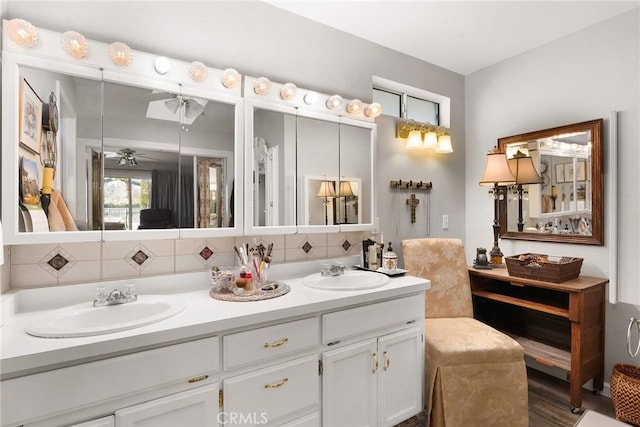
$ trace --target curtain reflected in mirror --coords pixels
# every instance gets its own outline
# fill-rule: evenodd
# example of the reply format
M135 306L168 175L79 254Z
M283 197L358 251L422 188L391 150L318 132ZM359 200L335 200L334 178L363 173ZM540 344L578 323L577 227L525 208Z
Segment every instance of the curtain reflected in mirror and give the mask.
M198 228L212 228L225 227L229 226L229 219L224 201L226 200L225 187L223 184L226 180L225 171L225 159L202 159L200 158L196 160L197 164L198 202Z

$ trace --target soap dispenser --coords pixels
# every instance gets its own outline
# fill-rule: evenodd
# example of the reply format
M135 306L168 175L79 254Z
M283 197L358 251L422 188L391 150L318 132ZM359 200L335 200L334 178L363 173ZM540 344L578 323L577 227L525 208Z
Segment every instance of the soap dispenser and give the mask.
M395 272L397 268L397 254L393 251L392 246L392 242L389 242L388 249L383 255L383 267L386 272L391 273Z

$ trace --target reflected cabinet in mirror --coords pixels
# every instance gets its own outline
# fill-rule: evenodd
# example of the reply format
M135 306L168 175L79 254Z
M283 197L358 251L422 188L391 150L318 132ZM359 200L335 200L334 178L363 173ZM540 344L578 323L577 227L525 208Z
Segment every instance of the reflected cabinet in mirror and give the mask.
M509 159L517 184L506 189L507 193L501 205L501 238L604 245L603 186L603 119L589 121L498 139L499 148ZM526 176L525 168L516 168L518 160L526 160L535 167L534 179Z

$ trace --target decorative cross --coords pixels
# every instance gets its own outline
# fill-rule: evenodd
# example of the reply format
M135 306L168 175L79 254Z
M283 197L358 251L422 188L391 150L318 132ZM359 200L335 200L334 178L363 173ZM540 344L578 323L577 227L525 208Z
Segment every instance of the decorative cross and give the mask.
M416 221L416 208L417 206L420 202L420 200L416 198L415 194L411 194L409 199L406 199L406 204L410 205L411 211L411 223L415 223Z

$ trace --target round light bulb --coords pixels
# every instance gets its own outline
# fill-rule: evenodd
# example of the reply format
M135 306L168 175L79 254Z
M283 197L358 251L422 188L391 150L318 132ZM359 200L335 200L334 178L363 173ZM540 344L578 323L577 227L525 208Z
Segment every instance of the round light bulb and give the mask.
M21 19L11 19L7 24L7 34L12 41L22 47L31 48L37 43L38 37L37 29L28 21Z
M304 95L304 101L307 105L311 105L316 103L318 100L318 94L314 92L308 92L308 93Z
M255 81L254 86L254 92L259 95L262 96L266 96L271 90L271 83L269 79L265 77L260 77Z
M297 91L297 88L295 84L291 83L286 83L282 88L280 94L282 99L285 100L289 100L293 99L296 95Z
M378 103L371 103L365 110L365 115L368 117L375 118L382 114L382 106Z
M353 114L361 114L363 110L364 107L362 102L358 99L354 99L348 103L346 109L348 113Z
M222 83L225 87L229 88L233 88L237 87L240 82L241 78L240 73L236 70L232 68L227 68L222 75Z
M68 31L63 33L61 37L61 41L64 49L69 55L78 59L82 59L87 55L89 46L84 36L78 32L72 31Z
M114 42L109 46L108 51L108 55L113 63L119 66L128 66L132 61L132 53L130 48L125 44L121 42Z
M169 59L166 57L162 56L155 59L154 63L154 67L156 72L161 75L165 75L166 74L170 71L171 67L171 63Z
M329 98L326 103L327 108L334 111L340 109L343 104L343 98L339 95L334 95L330 97Z
M189 70L189 75L192 80L198 82L202 82L206 80L208 76L208 71L207 66L203 63L199 61L195 61L191 63Z

